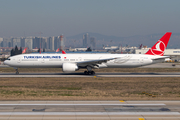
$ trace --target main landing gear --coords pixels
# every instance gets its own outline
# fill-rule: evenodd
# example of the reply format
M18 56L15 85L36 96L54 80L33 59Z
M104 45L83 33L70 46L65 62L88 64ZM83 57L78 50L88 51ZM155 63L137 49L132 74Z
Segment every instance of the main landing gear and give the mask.
M89 71L84 71L84 74L87 75L94 75L95 73L90 66L87 66L87 70Z
M94 75L96 73L93 71L84 71L84 74L87 75Z
M20 74L19 73L18 68L14 68L16 71L16 75Z

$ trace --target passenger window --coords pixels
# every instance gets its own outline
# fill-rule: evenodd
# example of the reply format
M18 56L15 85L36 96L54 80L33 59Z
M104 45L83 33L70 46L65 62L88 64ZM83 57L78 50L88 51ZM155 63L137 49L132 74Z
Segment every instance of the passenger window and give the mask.
M69 61L69 59L64 59L64 61Z

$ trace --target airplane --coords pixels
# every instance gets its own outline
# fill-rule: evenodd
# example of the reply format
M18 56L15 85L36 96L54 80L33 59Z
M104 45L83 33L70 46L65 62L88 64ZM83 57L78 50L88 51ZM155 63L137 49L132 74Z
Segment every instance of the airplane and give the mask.
M150 49L144 54L109 54L111 53L105 54L56 54L38 54L40 53L32 54L25 54L17 55L10 57L6 60L5 59L4 64L11 66L9 67L14 67L16 71L16 74L19 74L18 69L19 68L62 68L63 73L64 72L74 72L80 69L88 69L84 71L84 74L89 75L93 75L96 73L92 70L94 69L105 68L126 68L139 67L143 66L157 63L162 62L167 58L171 57L169 56L163 56L164 52L169 40L172 33L170 32L166 32L163 37L157 41L157 43L153 45L151 49Z
M62 54L66 54L67 53L63 50L62 49Z
M55 51L58 52L59 52L59 48Z
M67 53L63 50L62 49L62 54L66 54ZM59 52L60 49L59 48L55 51L58 52Z
M26 48L25 48L22 52L23 55L26 51L28 49Z

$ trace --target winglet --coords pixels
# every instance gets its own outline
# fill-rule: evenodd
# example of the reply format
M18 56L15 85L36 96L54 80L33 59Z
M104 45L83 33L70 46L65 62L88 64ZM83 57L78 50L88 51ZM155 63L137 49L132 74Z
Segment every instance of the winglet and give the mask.
M67 53L63 50L62 49L62 54L66 54Z
M158 55L163 56L164 54L164 52L166 48L172 33L173 32L166 32L168 33L164 33L166 34L155 44L154 45L150 50L149 48L149 51L144 54L151 55Z

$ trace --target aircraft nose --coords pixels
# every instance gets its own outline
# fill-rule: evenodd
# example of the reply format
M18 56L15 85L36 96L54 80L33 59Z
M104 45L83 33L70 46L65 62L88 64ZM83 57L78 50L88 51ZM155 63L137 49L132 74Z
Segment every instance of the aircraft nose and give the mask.
M6 60L3 62L5 66L6 64L7 66L7 60Z

